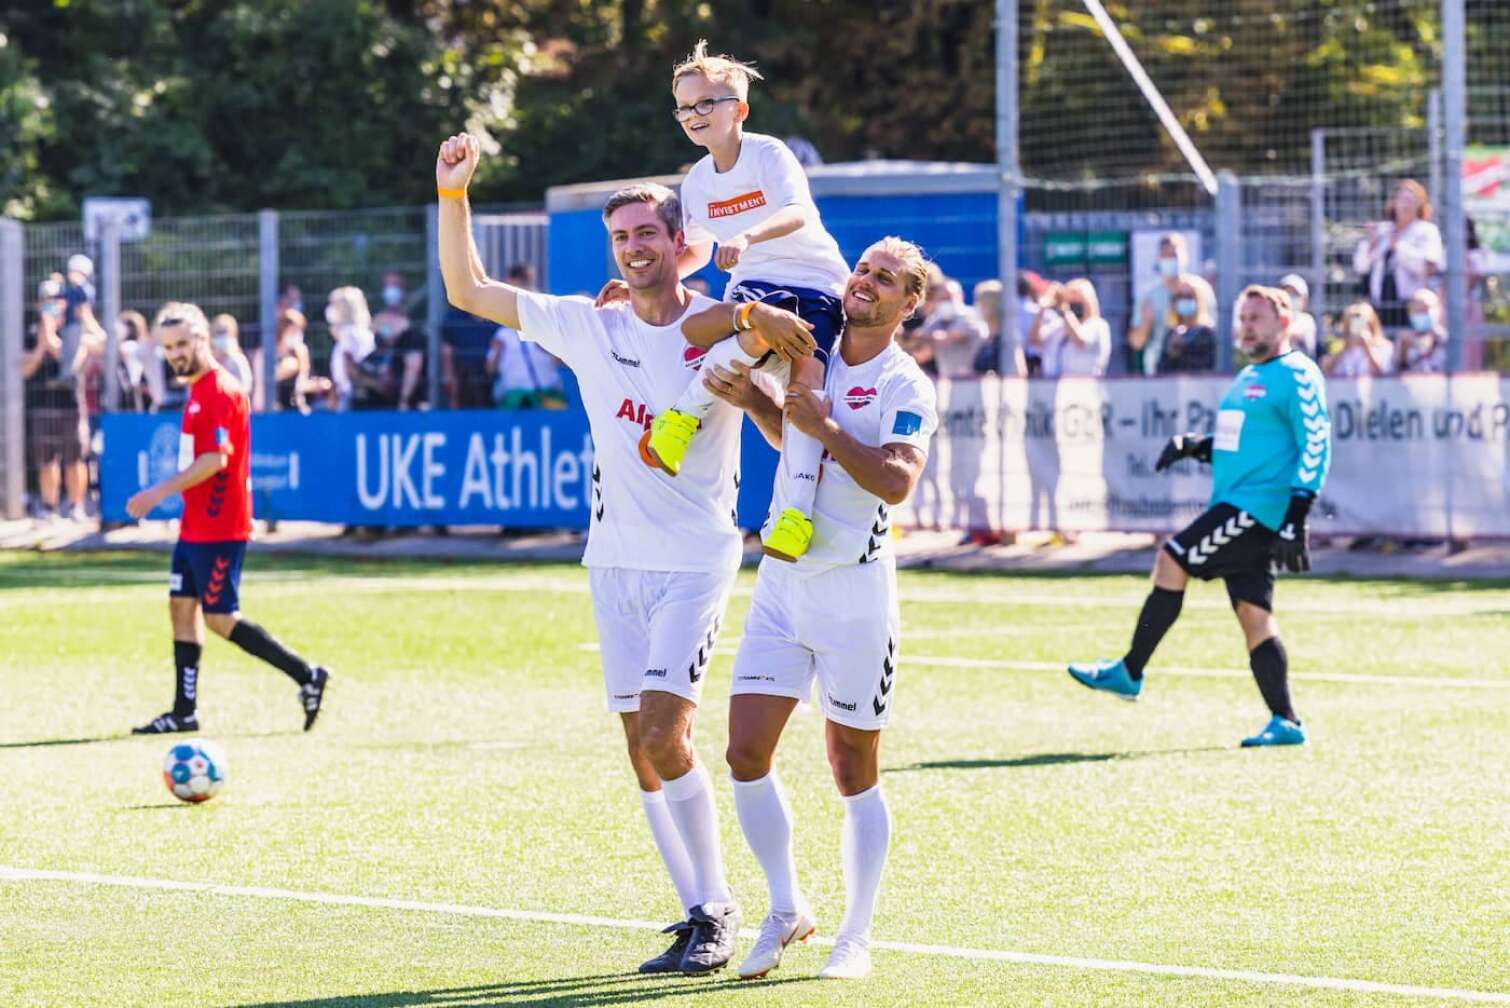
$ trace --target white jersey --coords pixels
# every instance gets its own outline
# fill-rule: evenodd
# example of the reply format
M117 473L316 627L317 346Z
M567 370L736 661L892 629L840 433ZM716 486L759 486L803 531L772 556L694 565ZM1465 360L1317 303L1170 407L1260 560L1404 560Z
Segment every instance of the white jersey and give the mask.
M865 446L908 444L926 453L938 422L934 385L910 356L894 342L870 360L855 366L846 364L839 348L832 356L826 375L826 390L832 403L831 415L839 427ZM837 566L871 562L891 555L889 509L883 500L861 487L842 466L825 452L814 507L814 536L808 552L796 562L798 571L816 572Z
M749 245L731 275L729 288L747 280L800 287L840 296L851 273L834 239L823 227L803 168L781 140L760 134L744 133L737 161L728 172L718 173L711 153L695 163L682 182L680 196L686 240L689 245L715 241L721 244L746 231L788 206L801 206L805 220L803 227L785 236Z
M741 536L735 523L742 413L722 401L716 402L692 442L677 478L642 462L638 446L657 410L672 406L700 367L704 352L687 344L680 331L682 317L663 327L646 324L625 301L596 310L590 297L562 297L519 291L520 334L562 360L577 376L594 444L590 525L583 566L658 571L733 572L742 557ZM695 293L683 319L718 303Z

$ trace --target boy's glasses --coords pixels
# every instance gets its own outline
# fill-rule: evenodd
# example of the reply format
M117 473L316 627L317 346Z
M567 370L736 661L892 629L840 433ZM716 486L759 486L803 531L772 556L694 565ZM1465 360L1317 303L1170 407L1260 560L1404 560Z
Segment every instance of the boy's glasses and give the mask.
M731 95L715 98L703 99L691 105L674 107L672 114L678 122L684 122L695 116L706 116L712 113L716 106L720 103L728 101L739 101L738 96Z

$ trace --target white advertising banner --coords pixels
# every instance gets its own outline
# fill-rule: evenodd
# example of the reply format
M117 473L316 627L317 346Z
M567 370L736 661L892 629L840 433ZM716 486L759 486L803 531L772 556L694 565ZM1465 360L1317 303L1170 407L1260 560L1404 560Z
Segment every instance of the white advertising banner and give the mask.
M989 375L981 379L938 382L940 423L925 472L903 518L909 524L1011 531L1038 529L1170 532L1179 528L1207 508L1210 488L1209 468L1189 460L1156 474L1152 466L1170 435L1184 432L1211 433L1217 404L1231 380L1217 376L1119 379L1001 380ZM1311 521L1317 532L1434 536L1510 536L1510 379L1492 373L1455 376L1425 375L1383 379L1329 380L1327 390L1334 440L1331 472Z

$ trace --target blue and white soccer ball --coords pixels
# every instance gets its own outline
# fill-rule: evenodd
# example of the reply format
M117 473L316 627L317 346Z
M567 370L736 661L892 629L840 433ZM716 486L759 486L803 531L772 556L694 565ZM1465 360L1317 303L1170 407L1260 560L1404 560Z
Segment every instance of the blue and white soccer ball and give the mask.
M201 738L194 738L173 745L163 759L163 779L169 791L176 797L186 802L199 803L214 797L224 785L228 777L228 763L223 750L218 744Z

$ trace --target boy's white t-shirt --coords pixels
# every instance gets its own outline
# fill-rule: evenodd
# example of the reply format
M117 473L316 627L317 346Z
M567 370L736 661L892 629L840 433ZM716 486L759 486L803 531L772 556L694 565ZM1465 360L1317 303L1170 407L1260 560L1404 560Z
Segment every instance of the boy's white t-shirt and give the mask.
M761 134L744 133L737 161L728 172L717 172L711 153L697 162L683 179L680 196L686 240L689 245L712 241L722 244L790 206L802 207L805 225L785 236L749 245L731 275L730 288L746 280L801 287L840 296L851 273L834 238L823 227L803 168L781 140Z
M697 379L704 352L686 343L681 332L681 321L718 303L695 293L682 317L663 327L641 321L627 301L596 309L591 298L554 296L522 290L517 293L521 335L563 361L577 377L592 437L591 514L583 566L641 570L733 573L740 563L742 548L736 513L742 413L723 401L715 402L689 447L679 475L674 478L640 460L638 446L655 413L674 404L690 380Z

